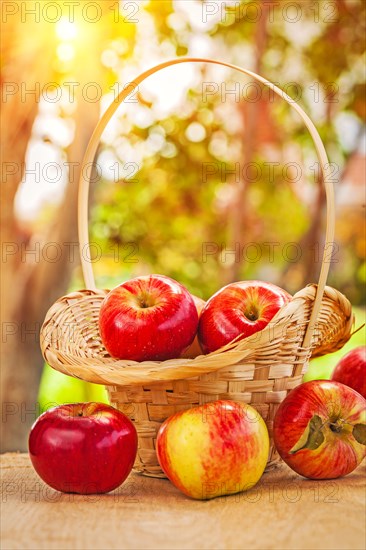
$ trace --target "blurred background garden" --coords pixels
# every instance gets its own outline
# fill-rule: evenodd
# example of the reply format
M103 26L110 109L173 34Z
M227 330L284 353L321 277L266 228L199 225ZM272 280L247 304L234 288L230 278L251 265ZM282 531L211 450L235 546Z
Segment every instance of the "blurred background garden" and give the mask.
M215 58L250 69L273 81L305 109L319 130L329 156L336 195L336 240L326 259L332 263L328 283L347 295L356 309L356 328L364 323L366 270L365 265L365 25L366 3L362 0L271 2L177 0L105 1L95 2L7 2L2 4L2 185L1 189L2 267L2 450L25 449L29 424L49 406L69 401L106 400L104 389L57 373L44 364L39 346L39 329L51 304L67 292L84 287L79 258L77 228L77 191L83 153L100 116L123 88L145 69L168 59L182 56ZM164 273L184 283L191 292L206 299L224 284L241 279L262 279L279 285L294 293L318 278L324 246L325 196L312 140L294 111L268 89L230 69L199 63L171 67L146 80L121 106L103 134L95 165L91 167L90 234L93 267L98 288L111 288L131 277L148 273ZM308 377L328 377L338 357L365 340L364 328L339 353L313 361Z

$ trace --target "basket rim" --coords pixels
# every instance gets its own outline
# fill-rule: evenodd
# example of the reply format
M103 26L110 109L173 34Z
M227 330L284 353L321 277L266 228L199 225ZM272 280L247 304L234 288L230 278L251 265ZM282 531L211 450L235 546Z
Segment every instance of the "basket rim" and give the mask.
M287 329L292 322L301 331L311 321L300 317L307 302L313 302L316 295L316 283L305 287L295 294L290 302L281 308L265 328L247 338L232 342L210 354L197 356L193 359L178 358L160 362L152 361L136 362L100 356L94 353L87 355L73 355L52 344L49 337L49 328L61 326L51 324L56 320L62 320L66 310L70 311L75 304L86 303L97 300L100 304L108 291L102 290L84 290L66 295L57 300L49 310L41 329L41 347L44 358L54 369L74 377L96 383L110 385L137 385L184 379L211 373L236 364L242 361L249 362L253 360L259 349L269 345L269 356L273 347L284 341ZM340 317L337 307L342 311L343 319L338 320L345 325L342 338L336 345L345 343L350 336L353 323L352 307L347 298L337 290L326 286L324 297L334 309L331 315ZM293 357L292 364L301 363L310 356L315 347L315 342L306 348L297 344L292 353ZM263 358L263 368L268 368L268 363ZM272 355L271 364L277 364ZM256 370L262 367L256 364Z

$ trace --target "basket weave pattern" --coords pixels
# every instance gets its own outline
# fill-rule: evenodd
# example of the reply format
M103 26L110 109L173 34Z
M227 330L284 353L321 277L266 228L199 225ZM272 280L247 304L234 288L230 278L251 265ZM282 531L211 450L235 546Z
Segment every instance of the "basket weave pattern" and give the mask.
M135 469L148 475L163 477L155 452L155 443L157 432L162 422L174 413L205 403L221 399L229 399L251 404L265 420L271 437L273 420L278 406L290 390L300 384L311 353L318 355L339 349L349 337L353 320L351 305L343 295L334 289L326 287L319 317L313 335L311 346L305 349L301 347L316 292L316 285L311 285L296 294L291 302L283 307L264 330L242 341L226 346L225 350L192 359L177 359L162 363L150 362L118 361L109 356L100 339L98 321L100 305L107 291L81 291L70 294L57 301L48 312L41 333L41 345L46 361L59 371L92 382L105 384L112 404L132 419L138 432L139 448ZM269 466L278 458L271 438Z
M79 185L78 218L82 269L87 290L72 293L59 299L50 309L41 330L41 347L45 360L54 368L68 375L92 382L106 385L111 403L134 421L139 437L139 448L135 469L148 475L163 477L156 457L155 446L157 431L164 420L176 412L219 399L228 399L250 403L264 417L271 436L273 419L279 404L286 396L288 392L300 383L310 357L325 354L339 349L350 338L353 322L350 302L335 289L325 286L330 264L325 252L333 245L335 223L334 194L327 155L320 137L313 123L301 107L279 88L261 76L240 67L211 59L197 58L178 58L160 64L142 73L120 93L103 114L96 127L84 157ZM309 131L319 159L327 200L327 213L324 251L318 285L310 285L300 291L276 315L265 329L241 341L233 342L216 352L191 359L174 359L160 363L151 361L140 363L110 358L101 341L98 328L99 309L107 291L96 289L92 266L85 258L90 255L88 228L88 199L90 182L85 168L93 163L103 131L119 106L148 77L170 66L188 62L221 65L253 78L271 89L295 110ZM269 465L277 458L271 439Z

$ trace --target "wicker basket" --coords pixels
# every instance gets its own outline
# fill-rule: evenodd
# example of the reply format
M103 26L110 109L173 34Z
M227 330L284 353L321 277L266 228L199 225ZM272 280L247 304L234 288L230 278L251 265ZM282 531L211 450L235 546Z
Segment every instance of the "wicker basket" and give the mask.
M131 418L135 424L139 439L138 456L135 465L136 470L150 476L164 477L157 460L155 449L156 434L162 422L171 415L196 405L220 399L229 399L249 403L257 409L265 420L271 436L273 419L279 404L291 389L300 384L310 356L325 354L340 348L350 337L353 321L351 306L348 300L336 290L325 285L329 269L329 262L324 255L319 281L299 291L288 304L281 309L264 330L244 340L232 343L213 353L190 359L175 359L163 362L139 362L111 359L101 341L98 328L99 307L107 291L96 289L91 264L85 258L89 246L88 231L88 201L89 181L83 168L79 190L79 235L83 273L87 290L72 293L59 299L49 310L41 330L41 346L45 360L55 369L68 375L92 382L106 385L111 403ZM227 63L201 58L179 58L161 64L143 73L128 87L120 93L101 118L90 141L83 162L84 167L93 162L101 136L108 122L119 106L134 89L149 76L166 67L180 63L201 62L222 65L248 75L269 87L289 103L299 114L312 136L321 166L327 198L326 250L334 239L334 200L332 184L327 172L329 165L324 147L317 131L310 119L296 103L280 89L257 74ZM271 442L269 466L278 458Z

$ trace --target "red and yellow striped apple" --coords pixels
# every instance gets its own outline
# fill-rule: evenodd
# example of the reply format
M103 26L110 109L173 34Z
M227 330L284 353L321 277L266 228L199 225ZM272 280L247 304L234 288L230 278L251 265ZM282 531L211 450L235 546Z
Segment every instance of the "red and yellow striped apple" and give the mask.
M201 314L198 329L198 336L201 347L204 353L210 353L222 347L238 337L245 338L265 328L270 321L279 310L291 300L291 295L284 290L272 284L259 281L243 281L230 284L222 288L208 300Z
M268 433L264 420L254 408L247 404L221 400L199 406L173 415L162 424L158 433L156 445L158 459L162 469L173 484L188 496L197 499L207 499L248 490L256 484L262 475L268 459L269 447Z
M349 387L337 382L325 380L314 380L302 384L291 391L279 407L274 420L274 442L281 457L295 472L312 479L331 479L347 475L357 467L366 455L366 400L358 393Z
M366 400L366 346L360 346L353 349L343 356L337 364L332 374L331 379L344 384L352 388L362 395Z

